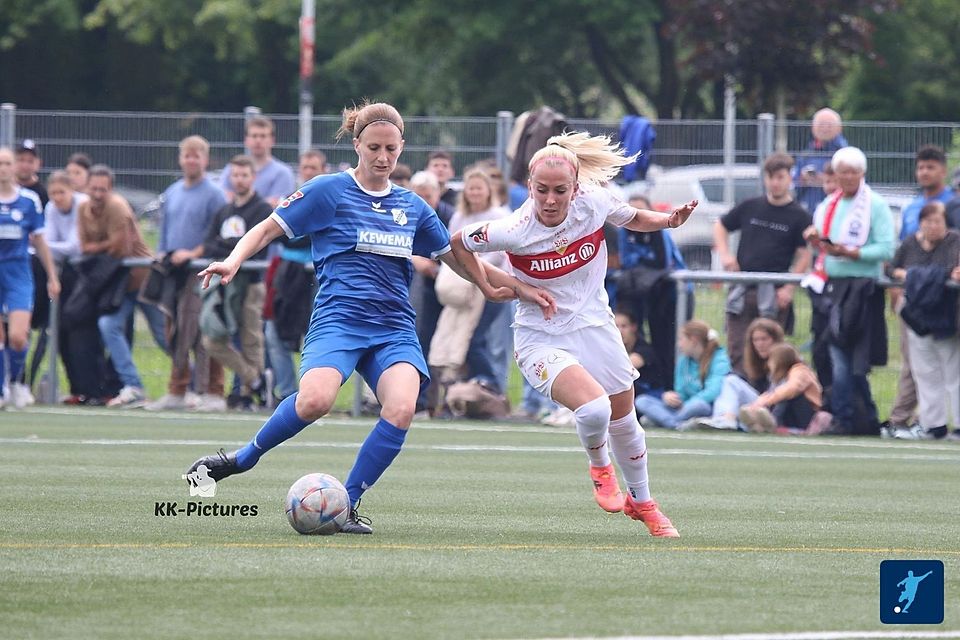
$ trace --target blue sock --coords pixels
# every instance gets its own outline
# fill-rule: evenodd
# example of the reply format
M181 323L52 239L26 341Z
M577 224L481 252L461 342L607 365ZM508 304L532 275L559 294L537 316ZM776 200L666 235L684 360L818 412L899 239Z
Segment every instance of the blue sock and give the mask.
M22 372L23 372L28 351L25 347L22 351L17 351L9 347L6 352L9 354L10 366L10 378L11 382L17 382Z
M356 505L365 490L373 486L399 453L406 437L407 430L401 429L381 418L367 437L359 450L355 463L347 479L345 485L352 504Z
M298 393L294 393L283 400L261 428L251 442L238 451L237 458L238 466L245 471L252 468L259 460L262 455L295 435L305 428L310 423L301 419L296 412L295 405Z

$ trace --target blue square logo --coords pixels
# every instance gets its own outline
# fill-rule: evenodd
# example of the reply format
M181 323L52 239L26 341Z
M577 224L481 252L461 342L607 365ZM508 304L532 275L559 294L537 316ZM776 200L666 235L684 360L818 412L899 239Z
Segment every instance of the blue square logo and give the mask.
M937 560L885 560L880 563L880 621L885 624L941 624L944 618L944 564Z

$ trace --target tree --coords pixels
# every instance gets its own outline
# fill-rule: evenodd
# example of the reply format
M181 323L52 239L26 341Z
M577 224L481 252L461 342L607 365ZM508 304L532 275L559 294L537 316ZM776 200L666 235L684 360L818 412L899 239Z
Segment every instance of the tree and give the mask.
M874 36L875 56L858 59L836 93L836 100L845 117L855 119L947 121L956 121L960 115L960 52L955 43L960 30L960 4L952 0L928 0L924 2L905 2L900 12L883 14L877 21Z
M693 48L685 62L696 67L699 76L706 81L719 82L729 75L739 86L739 101L749 114L764 111L782 111L787 104L793 113L801 113L821 104L829 88L842 78L852 57L870 55L874 22L896 6L896 0L806 0L801 3L766 0L735 2L727 0L679 0L671 4L675 17L671 25L673 33L692 43Z

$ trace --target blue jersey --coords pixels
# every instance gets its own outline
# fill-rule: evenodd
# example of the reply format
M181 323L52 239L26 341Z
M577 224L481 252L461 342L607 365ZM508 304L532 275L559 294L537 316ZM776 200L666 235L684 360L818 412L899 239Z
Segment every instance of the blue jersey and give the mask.
M413 273L411 255L435 258L449 251L449 234L432 208L411 191L393 185L381 193L372 193L362 188L356 181L352 171L315 177L281 202L271 216L291 238L301 235L310 235L312 256L319 284L314 316L322 321L348 325L360 319L390 328L413 329L414 312L409 300L409 287Z
M18 188L16 196L10 201L0 201L0 262L29 259L28 247L29 241L29 234L42 230L44 223L41 203L38 195L34 192L26 189Z

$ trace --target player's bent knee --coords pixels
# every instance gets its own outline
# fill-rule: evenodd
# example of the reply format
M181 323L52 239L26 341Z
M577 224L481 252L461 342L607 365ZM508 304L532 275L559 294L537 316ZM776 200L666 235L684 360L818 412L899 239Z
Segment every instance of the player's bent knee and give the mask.
M608 396L604 395L586 403L577 408L574 412L575 418L577 423L588 427L597 428L604 428L609 424L612 410L610 401Z
M405 429L411 425L415 411L415 401L412 402L392 403L383 407L380 414L382 418L398 428Z
M321 390L315 390L307 388L301 388L297 396L295 406L296 412L300 418L306 421L314 421L328 414L332 408L336 395L331 396Z

